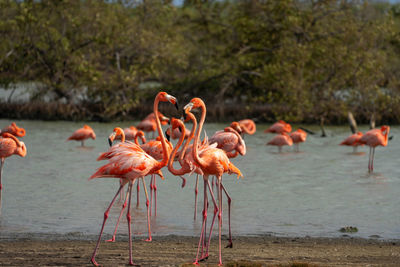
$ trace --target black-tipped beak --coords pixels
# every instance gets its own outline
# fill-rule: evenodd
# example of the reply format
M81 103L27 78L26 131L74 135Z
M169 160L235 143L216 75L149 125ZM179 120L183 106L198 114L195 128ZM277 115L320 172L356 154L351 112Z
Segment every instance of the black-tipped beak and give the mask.
M182 110L183 114L183 120L186 121L186 113L184 109Z
M169 141L170 141L170 136L167 132L167 129L165 132L166 139Z
M110 148L113 144L113 140L112 142L111 138L108 138L108 141Z
M176 99L175 106L178 111L179 111L178 101Z

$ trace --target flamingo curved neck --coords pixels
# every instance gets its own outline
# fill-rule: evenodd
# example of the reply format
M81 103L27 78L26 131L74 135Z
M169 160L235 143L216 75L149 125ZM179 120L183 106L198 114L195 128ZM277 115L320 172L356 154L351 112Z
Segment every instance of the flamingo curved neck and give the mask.
M200 121L197 129L196 130L195 139L193 144L193 148L192 150L194 161L203 169L205 165L205 162L199 157L198 152L198 142L200 134L201 131L205 120L206 112L206 108L203 102L200 107L202 112Z
M197 126L197 122L195 117L191 112L187 112L187 114L185 115L189 116L189 117L192 122L192 128L189 137L188 137L186 142L184 145L180 154L179 161L181 162L183 159L185 155L187 149L189 145L189 144L193 138L195 134L195 131ZM184 133L185 131L181 132Z
M186 171L184 171L183 164L181 164L181 168L179 169L175 169L173 166L173 162L176 154L179 148L182 144L186 135L182 134L181 135L178 141L178 142L175 147L171 153L168 163L168 169L172 174L177 175L182 175L186 174ZM184 133L186 129L185 128L184 124L180 121L178 123L182 133Z
M167 146L163 132L161 126L158 109L159 101L160 94L158 94L154 102L154 103L153 107L155 116L156 126L159 136L161 139L162 148L163 152L163 158L156 166L156 168L160 169L165 166L168 163L169 157L167 150Z

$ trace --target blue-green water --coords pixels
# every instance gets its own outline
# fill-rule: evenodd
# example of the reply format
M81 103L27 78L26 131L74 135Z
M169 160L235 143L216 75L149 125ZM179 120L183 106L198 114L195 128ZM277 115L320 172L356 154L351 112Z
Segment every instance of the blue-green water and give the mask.
M399 127L392 127L390 134L394 136L387 147L377 147L375 155L375 171L368 175L368 147L360 147L357 155L352 154L352 149L338 145L350 132L348 127L327 127L328 137L310 136L300 148L301 153L294 153L292 147L285 147L282 153L277 153L277 148L264 145L274 135L262 133L268 125L257 125L257 133L252 136L246 136L247 154L231 161L243 171L244 179L237 180L235 176L224 175L224 183L233 198L232 215L232 225L233 235L256 235L269 234L289 236L312 236L337 237L343 235L338 230L345 226L356 226L359 232L350 235L361 237L379 237L383 239L400 239L400 171L399 167L400 149ZM129 123L89 123L97 134L97 140L87 140L86 145L90 148L82 149L77 142L65 142L66 138L76 129L82 127L84 123L64 122L16 121L17 125L26 128L27 135L22 140L26 143L28 154L24 159L16 156L6 159L3 175L3 205L0 217L0 236L31 234L69 234L96 235L100 229L104 211L118 188L118 179L97 179L88 181L88 177L105 162L96 162L97 156L108 149L107 137L115 126L127 127ZM180 180L164 169L165 181L158 180L158 217L152 219L153 235L167 235L171 234L197 236L201 226L202 187L200 185L198 216L197 222L193 220L194 189L195 175L188 177L186 187L182 189ZM136 235L146 236L146 210L142 194L140 208L133 207L133 228ZM119 213L121 203L117 204L111 213L105 232L112 233L115 220ZM209 135L222 128L225 124L205 124ZM124 216L119 233L127 233L126 221ZM0 128L10 124L10 120L0 120ZM318 127L309 128L318 132ZM361 126L363 133L368 129ZM136 204L136 194L132 201Z

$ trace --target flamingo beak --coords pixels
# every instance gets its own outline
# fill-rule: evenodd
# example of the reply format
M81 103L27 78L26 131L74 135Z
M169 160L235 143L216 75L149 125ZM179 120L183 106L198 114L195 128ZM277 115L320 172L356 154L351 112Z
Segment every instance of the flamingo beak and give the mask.
M165 131L165 135L167 140L170 142L170 135L168 134L168 131L167 131L168 129ZM169 128L170 129L170 128Z
M191 111L191 109L192 109L194 104L191 102L189 103L188 104L184 106L184 110L187 111Z
M108 141L110 148L113 144L113 142L115 138L115 132L114 132L109 136Z

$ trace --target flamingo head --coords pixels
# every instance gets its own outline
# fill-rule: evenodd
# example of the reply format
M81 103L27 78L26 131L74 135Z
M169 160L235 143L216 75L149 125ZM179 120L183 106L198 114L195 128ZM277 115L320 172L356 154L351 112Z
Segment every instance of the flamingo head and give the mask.
M18 148L17 146L16 154L22 157L25 157L27 153L26 147L24 143L25 142L20 141L19 144Z
M173 104L174 106L175 104L176 109L179 110L177 99L173 96L168 94L165 92L160 92L157 97L158 97L160 101L165 102L169 102Z
M187 111L191 111L193 109L199 108L206 105L204 103L200 98L193 98L184 108L185 112L187 109Z
M108 138L109 145L112 146L113 142L117 136L121 136L121 141L124 142L125 140L124 136L124 132L123 132L122 128L118 127L115 127L113 131Z
M236 122L232 122L230 126L232 128L238 132L240 135L243 131L242 128L239 123L235 121Z

